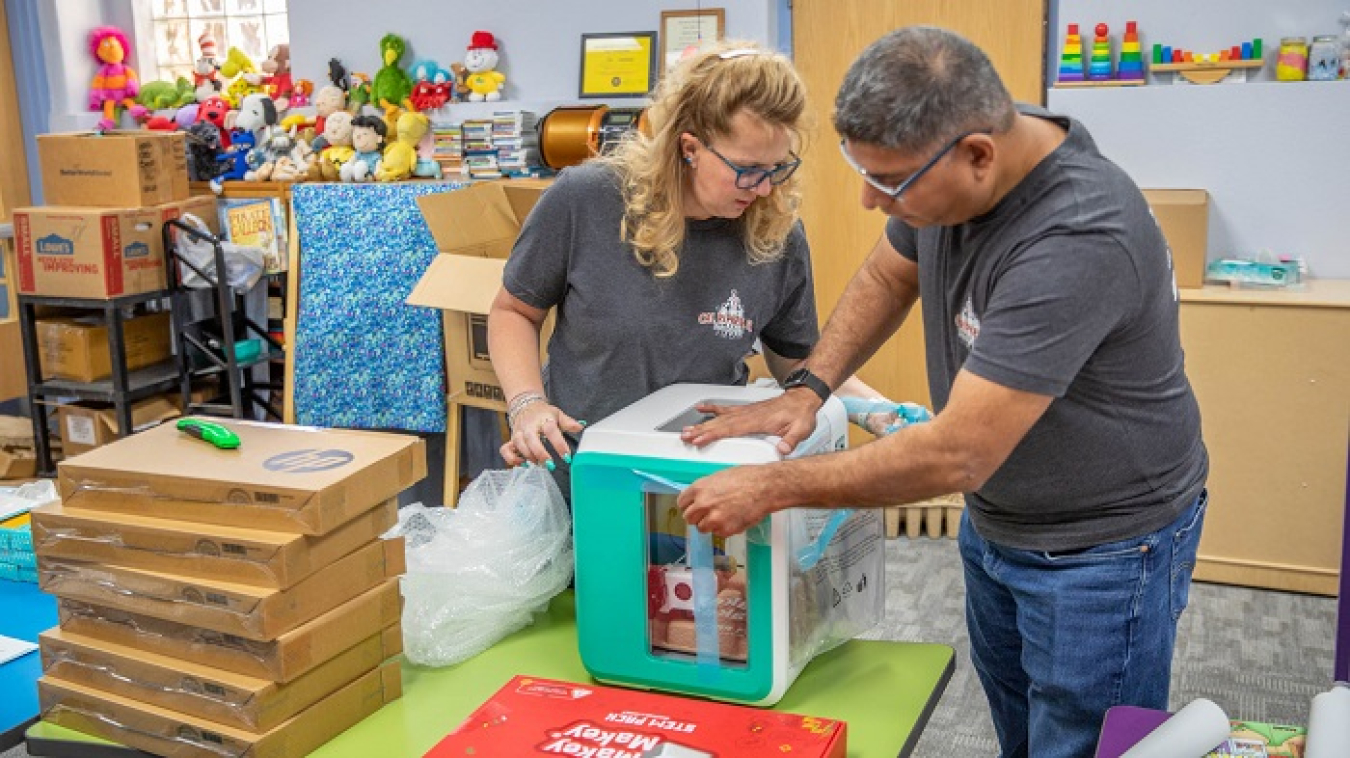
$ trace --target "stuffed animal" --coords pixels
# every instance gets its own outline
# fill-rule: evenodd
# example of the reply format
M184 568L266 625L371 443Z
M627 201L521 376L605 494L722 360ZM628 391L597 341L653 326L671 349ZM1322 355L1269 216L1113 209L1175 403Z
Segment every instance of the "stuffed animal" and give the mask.
M464 100L469 95L469 89L466 81L469 71L460 63L456 62L451 64L451 79L449 84L450 100L453 102L459 102Z
M294 81L295 92L291 98L290 104L292 108L296 108L305 107L311 104L311 99L314 92L314 83L310 80L302 78Z
M335 58L331 58L328 63L328 74L330 82L345 93L349 91L353 85L348 71L339 59Z
M211 123L218 128L223 149L231 148L231 133L226 124L227 116L230 111L229 107L221 97L214 96L200 103L197 112L197 120Z
M149 110L162 110L182 107L191 103L197 102L196 93L190 81L184 77L178 77L175 83L159 80L144 83L135 101Z
M315 97L315 129L321 136L317 139L321 139L325 129L326 119L334 113L345 110L347 104L346 91L335 85L329 85L320 89ZM314 145L316 150L322 150L322 146Z
M370 181L379 169L379 164L382 157L381 148L386 132L384 120L374 116L358 116L352 120L352 141L355 152L354 158L340 168L340 178L346 182Z
M255 138L253 134L244 130L233 130L229 135L231 144L223 157L227 162L227 169L211 183L212 190L218 194L222 189L221 182L228 180L242 180L250 169L250 159L256 154L255 145Z
M373 102L383 108L386 114L386 120L393 120L392 111L398 107L413 109L409 99L413 86L408 74L398 64L406 49L406 42L398 35L390 33L385 35L380 42L382 66L375 75L372 91Z
M421 61L414 65L411 73L414 83L410 99L414 109L420 111L437 109L445 105L449 99L450 89L448 85L453 75L433 61Z
M209 121L198 121L185 128L188 176L193 181L214 181L228 171L233 159L224 153L221 143L221 131Z
M385 148L381 162L375 174L375 180L383 182L401 181L412 176L418 160L417 147L422 138L431 129L428 117L420 113L408 111L402 113L397 120L394 140Z
M219 95L222 89L222 83L219 72L221 67L217 57L217 43L209 30L203 32L197 40L200 51L200 55L193 64L193 81L196 100L200 102Z
M239 108L245 97L251 94L264 92L262 77L252 59L240 49L232 46L227 52L227 57L220 69L222 76L231 80L222 96L231 107Z
M263 73L267 75L264 79L264 85L268 95L272 98L279 111L285 111L290 107L295 88L291 73L290 53L288 44L282 43L274 46L270 51L268 57L260 66Z
M326 145L319 152L319 165L321 177L327 181L339 181L341 168L355 157L355 150L352 145L353 121L354 117L347 111L339 111L330 115L326 120L322 137L316 139L316 143L322 139Z
M122 30L113 26L100 26L91 31L88 40L91 52L98 62L98 69L91 83L88 102L89 110L103 113L97 127L101 130L108 130L117 127L118 106L125 108L135 120L143 120L146 108L134 101L140 89L136 72L124 62L131 53L130 43Z
M278 112L271 98L264 94L254 93L244 98L235 122L236 129L254 134L256 138L254 152L259 155L255 158L250 158L252 170L243 177L247 181L265 181L270 175L273 163L282 155L289 153L293 145L286 137L284 130L280 129Z
M475 102L501 100L501 91L506 80L505 76L495 70L499 60L497 42L491 33L484 31L474 31L465 56L464 67L469 72L466 78L466 85L469 91L468 99Z
M436 149L434 134L428 122L428 128L419 141L416 148L417 160L413 170L413 175L417 177L442 179L442 170L439 162L435 160Z
M354 115L360 115L362 107L373 102L372 84L369 76L361 72L351 72L352 85L348 91L347 110Z

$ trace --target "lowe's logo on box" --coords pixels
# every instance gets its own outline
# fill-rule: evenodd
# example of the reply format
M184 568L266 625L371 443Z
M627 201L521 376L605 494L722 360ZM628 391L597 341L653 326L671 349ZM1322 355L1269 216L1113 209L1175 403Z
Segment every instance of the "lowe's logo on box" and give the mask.
M150 251L149 246L142 242L136 242L126 246L123 253L125 259L143 258L148 256Z
M41 238L36 241L36 253L39 255L74 255L74 246L73 241L55 234L50 234Z

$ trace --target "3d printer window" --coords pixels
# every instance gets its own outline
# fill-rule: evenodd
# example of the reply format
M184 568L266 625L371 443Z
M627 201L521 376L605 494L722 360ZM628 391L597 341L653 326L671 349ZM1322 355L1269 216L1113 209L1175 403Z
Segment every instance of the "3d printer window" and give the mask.
M655 656L692 659L698 652L693 575L688 558L686 528L674 495L646 493L644 497L647 520L647 564L649 635L650 653ZM716 602L719 653L725 665L744 666L748 659L748 607L745 536L739 535L728 539L714 538L713 547L717 592Z

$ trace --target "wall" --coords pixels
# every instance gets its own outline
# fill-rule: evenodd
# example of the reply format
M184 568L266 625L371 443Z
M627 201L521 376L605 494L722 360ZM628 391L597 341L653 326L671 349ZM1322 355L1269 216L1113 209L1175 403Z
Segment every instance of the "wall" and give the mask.
M546 110L561 103L578 103L580 35L591 32L655 31L659 28L661 10L695 8L694 1L649 0L541 2L537 0L498 0L488 3L445 3L440 0L385 0L365 6L353 5L353 13L333 13L334 0L288 0L294 75L313 80L317 86L327 83L327 60L337 56L349 69L374 74L380 65L378 39L389 30L404 35L410 45L404 64L426 57L445 65L461 61L473 31L488 30L499 38L500 69L507 77L507 107ZM727 36L768 42L778 39L778 14L776 0L726 0L709 5L725 7ZM455 116L476 116L471 105L454 109ZM611 101L616 104L639 102L631 98ZM393 24L383 19L404 19Z
M1146 187L1207 189L1212 195L1208 257L1247 256L1263 250L1304 255L1316 277L1350 279L1350 248L1341 214L1350 206L1350 184L1344 177L1350 162L1350 140L1343 139L1344 125L1350 122L1350 82L1279 83L1273 80L1273 64L1268 64L1253 81L1243 84L1155 86L1101 89L1049 89L1047 103L1051 109L1077 117L1089 127L1104 153ZM1086 34L1099 20L1108 24L1116 35L1128 19L1137 19L1146 53L1154 41L1207 53L1261 36L1271 61L1281 37L1340 33L1344 28L1336 21L1347 6L1344 0L1302 0L1284 3L1222 0L1137 0L1125 6L1110 0L1075 0L1071 10L1053 4L1048 73L1055 72L1066 25L1075 21Z

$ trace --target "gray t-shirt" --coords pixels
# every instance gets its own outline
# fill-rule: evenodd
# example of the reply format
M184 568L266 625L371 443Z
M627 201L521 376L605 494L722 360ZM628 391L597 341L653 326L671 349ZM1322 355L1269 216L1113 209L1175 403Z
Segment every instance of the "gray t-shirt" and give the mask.
M819 337L808 247L800 223L791 232L781 259L755 266L748 262L739 220L715 219L688 222L678 273L673 277L659 278L636 260L632 247L619 238L624 205L617 174L604 164L589 163L565 170L540 199L523 226L503 275L507 292L541 310L556 306L556 327L548 345L544 382L551 401L566 413L592 424L657 390L674 383L744 384L748 376L747 359L756 339L784 358L805 358Z
M1178 299L1168 246L1139 189L1121 169L1102 156L1082 124L1030 106L1018 106L1024 114L1050 119L1067 129L1067 138L988 213L959 226L915 230L895 218L887 223L887 237L897 251L918 263L930 390L936 410L945 406L957 372L962 369L1003 386L1054 397L1047 411L983 488L965 498L973 523L983 538L1018 549L1071 550L1138 536L1166 526L1200 495L1208 469L1198 406L1186 376L1178 326Z

